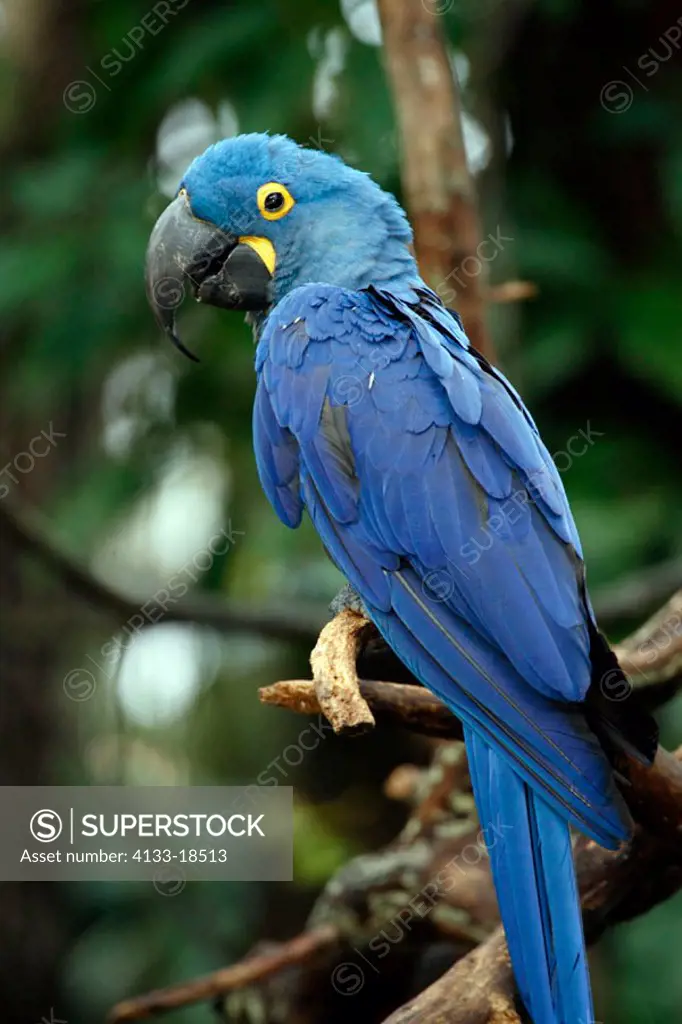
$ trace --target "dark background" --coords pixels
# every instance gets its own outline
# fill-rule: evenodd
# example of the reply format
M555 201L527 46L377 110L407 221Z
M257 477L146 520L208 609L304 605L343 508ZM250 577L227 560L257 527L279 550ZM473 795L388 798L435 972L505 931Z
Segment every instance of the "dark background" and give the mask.
M328 738L294 767L282 755L306 723L286 712L259 706L257 686L307 673L306 625L319 621L339 581L308 524L295 534L279 525L259 489L251 453L252 339L239 318L191 308L185 312L185 338L203 361L194 367L162 341L146 306L141 272L148 233L187 162L213 140L236 131L272 130L339 153L399 195L398 151L371 0L178 1L159 6L168 24L139 0L5 0L0 7L1 325L0 452L4 538L1 574L0 784L153 784L250 782L267 769L296 787L296 882L288 885L196 884L167 899L148 885L3 886L0 896L0 1018L33 1024L43 1016L90 1024L122 996L202 973L242 956L258 937L285 938L298 932L320 885L354 853L378 847L398 831L404 812L381 795L381 782L397 762L425 759L425 747L396 730L353 742ZM582 429L594 439L581 456L561 459L566 485L584 542L592 591L606 600L621 578L682 556L680 454L682 431L682 77L676 27L682 8L650 0L540 0L536 3L439 1L467 111L467 134L486 227L511 239L488 269L493 284L517 277L538 285L534 301L492 307L490 319L501 363L528 400L551 451L562 453ZM680 897L605 936L592 955L600 1018L615 1024L674 1024L682 1007L682 902ZM167 618L136 632L129 615L189 566L194 596L240 609L274 608L299 622L301 639L290 643L271 628L232 630ZM130 600L116 608L54 555L55 545ZM234 543L203 572L190 567L215 533L232 528ZM662 735L670 746L682 735L680 700L667 708ZM54 445L34 459L29 445L52 425ZM183 1024L211 1019L202 1006L172 1018ZM637 624L638 616L612 624L615 639Z

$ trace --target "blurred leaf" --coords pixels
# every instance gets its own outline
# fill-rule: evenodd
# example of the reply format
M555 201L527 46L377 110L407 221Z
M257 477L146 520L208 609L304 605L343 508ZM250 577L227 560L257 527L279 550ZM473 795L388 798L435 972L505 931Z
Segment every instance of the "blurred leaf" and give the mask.
M321 818L313 806L296 801L294 808L295 834L300 838L295 847L294 868L295 878L299 884L322 885L348 860L360 852L346 838L331 831L328 818Z
M682 392L682 361L679 356L682 349L682 294L678 282L662 280L630 283L621 298L620 307L618 355L630 368L635 376L648 378L659 388L677 399Z

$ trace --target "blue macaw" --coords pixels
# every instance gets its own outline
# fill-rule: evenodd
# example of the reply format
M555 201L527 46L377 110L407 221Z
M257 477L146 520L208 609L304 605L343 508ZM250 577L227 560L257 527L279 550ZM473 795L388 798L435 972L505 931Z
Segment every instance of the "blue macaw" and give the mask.
M656 750L655 726L603 698L598 679L621 671L595 623L586 590L580 542L560 477L528 411L511 384L470 345L460 320L422 280L410 247L412 232L400 205L367 176L328 153L302 149L286 137L250 134L219 142L193 162L151 236L147 260L148 294L159 323L179 345L174 321L178 297L187 284L201 302L247 311L257 334L254 446L261 483L280 520L295 529L306 508L329 555L353 587L380 633L409 670L461 719L479 818L498 838L488 853L519 992L535 1024L591 1024L593 1011L569 826L574 826L606 848L615 848L631 834L631 818L614 780L613 754L621 750L650 763Z

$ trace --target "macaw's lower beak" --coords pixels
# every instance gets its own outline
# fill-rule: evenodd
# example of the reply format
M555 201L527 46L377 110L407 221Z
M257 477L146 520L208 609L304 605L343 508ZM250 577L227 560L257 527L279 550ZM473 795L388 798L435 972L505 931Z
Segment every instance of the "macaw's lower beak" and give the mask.
M227 309L247 311L265 310L271 303L272 272L274 268L274 250L267 240L231 235L208 223L194 218L186 194L181 192L160 216L151 234L146 257L146 282L148 299L157 322L177 347L191 358L196 359L183 345L176 332L176 315L189 287L198 301Z

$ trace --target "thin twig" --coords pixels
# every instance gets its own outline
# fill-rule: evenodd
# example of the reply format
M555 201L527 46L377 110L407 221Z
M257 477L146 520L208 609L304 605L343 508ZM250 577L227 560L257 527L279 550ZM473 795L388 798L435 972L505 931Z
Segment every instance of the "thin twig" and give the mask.
M113 1008L108 1017L109 1024L144 1019L202 1001L213 1000L234 990L260 981L286 967L310 960L315 954L334 945L339 939L338 929L330 925L323 926L300 935L280 946L273 952L255 956L197 979L151 992L142 996L124 1001Z
M538 293L538 288L534 283L526 281L521 281L513 280L498 285L488 287L484 293L484 297L487 302L493 302L499 304L503 304L527 300L536 297Z
M18 546L41 561L46 568L57 575L70 591L84 600L118 618L121 626L132 620L141 627L158 621L191 623L225 632L254 633L274 639L310 643L325 622L324 609L305 611L299 608L295 614L279 609L258 609L251 611L237 605L221 595L219 599L197 595L172 601L166 600L162 606L152 598L137 597L123 592L100 580L78 560L65 551L54 541L49 527L38 513L16 500L5 497L0 503L0 520L8 534ZM149 615L145 617L144 609L148 607Z

